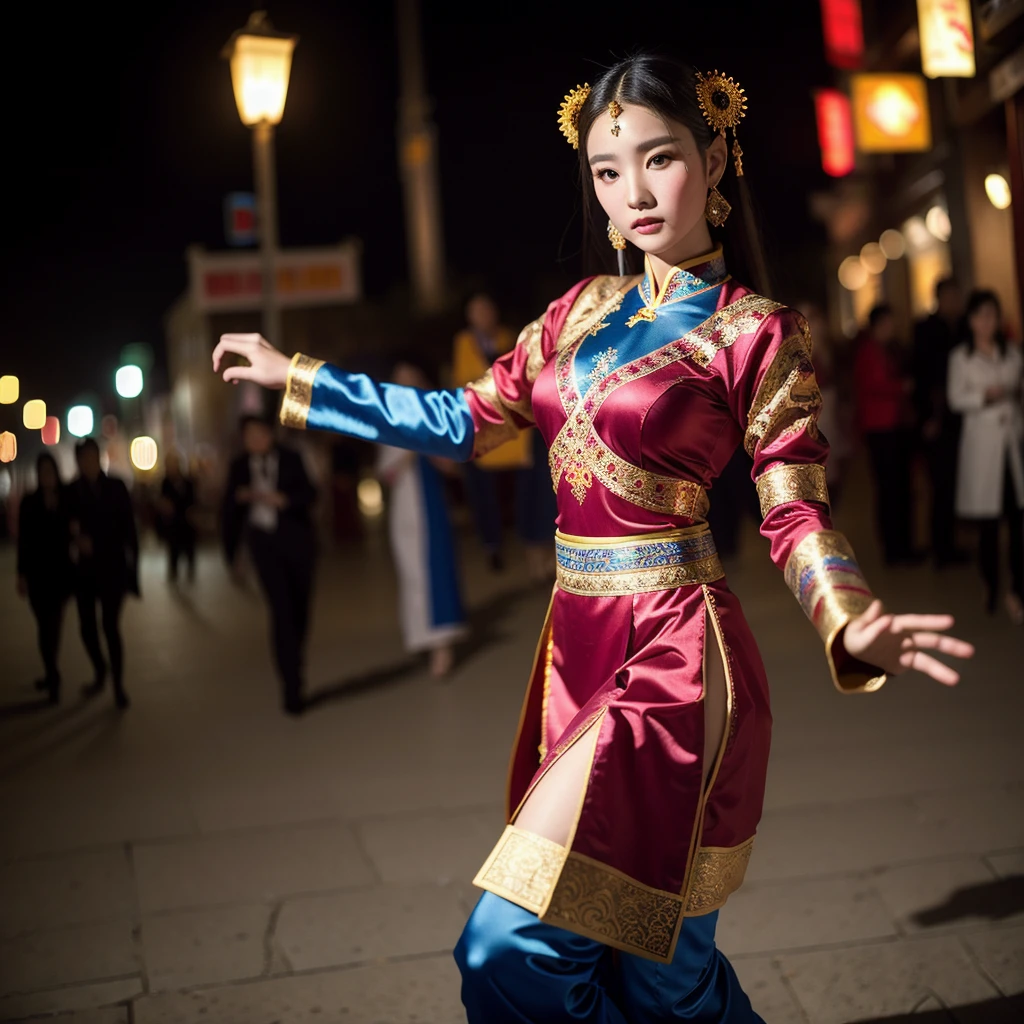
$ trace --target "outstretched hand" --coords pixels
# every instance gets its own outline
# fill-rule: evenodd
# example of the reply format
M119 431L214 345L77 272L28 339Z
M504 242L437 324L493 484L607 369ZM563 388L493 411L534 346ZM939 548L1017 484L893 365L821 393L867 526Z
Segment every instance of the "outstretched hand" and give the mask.
M222 374L224 381L237 384L241 380L253 382L269 389L280 390L286 386L288 372L291 360L272 346L265 338L258 334L223 334L213 353L213 371L219 373L225 354L236 354L248 360L248 365L236 365L227 367Z
M954 625L953 616L944 614L896 614L886 613L881 601L875 600L862 614L847 624L843 637L843 645L847 653L866 663L880 667L888 674L897 675L908 670L915 670L945 685L952 686L959 682L960 676L955 670L925 651L932 650L958 658L971 658L975 651L974 645L943 633Z

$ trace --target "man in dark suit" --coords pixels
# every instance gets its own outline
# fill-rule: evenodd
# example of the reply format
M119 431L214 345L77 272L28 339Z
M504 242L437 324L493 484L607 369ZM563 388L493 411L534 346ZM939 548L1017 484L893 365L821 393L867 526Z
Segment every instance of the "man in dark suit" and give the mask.
M95 696L103 690L108 673L108 665L100 647L95 606L100 605L116 705L121 710L128 708L129 702L123 683L123 645L118 622L127 593L139 595L138 572L138 540L130 496L123 481L108 476L101 470L99 449L95 439L87 438L75 447L79 476L70 486L69 499L73 556L76 560L75 587L82 639L94 667L95 681L83 689L86 696Z
M303 711L303 655L308 628L315 556L315 537L309 509L317 495L297 452L277 445L271 423L259 417L249 415L242 420L242 438L245 451L231 463L223 513L225 555L230 566L234 567L242 541L247 544L268 602L276 661L283 688L284 711L295 716Z

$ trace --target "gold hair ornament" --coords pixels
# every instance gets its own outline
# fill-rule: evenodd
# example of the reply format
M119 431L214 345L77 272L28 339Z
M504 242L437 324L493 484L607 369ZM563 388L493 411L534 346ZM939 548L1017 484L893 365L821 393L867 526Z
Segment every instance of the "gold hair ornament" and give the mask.
M618 118L623 111L623 107L615 100L611 100L608 105L608 111L612 120L611 132L613 136L618 137L620 133L621 129Z
M560 130L574 149L578 149L579 143L578 122L581 109L591 91L588 83L582 86L578 85L566 95L559 108L558 117Z
M607 229L607 234L610 242L617 255L617 261L619 276L625 276L626 272L625 263L625 251L627 247L627 242L621 231L615 227L614 223L609 218Z
M741 86L731 78L716 70L710 75L697 71L697 96L705 118L710 127L725 137L727 128L733 131L733 143L732 150L737 176L743 176L742 151L736 135L737 126L746 113L747 103L745 92Z

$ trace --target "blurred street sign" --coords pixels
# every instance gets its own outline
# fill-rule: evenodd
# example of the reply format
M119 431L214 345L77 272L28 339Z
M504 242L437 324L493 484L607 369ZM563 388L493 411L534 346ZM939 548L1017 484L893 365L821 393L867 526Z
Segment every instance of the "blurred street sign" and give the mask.
M827 61L833 66L847 70L859 68L863 64L864 42L860 0L821 0L822 27Z
M226 242L230 245L237 247L257 245L258 237L256 196L250 192L233 192L226 196L224 205Z
M921 75L906 73L856 73L851 76L852 97L857 148L862 153L886 153L924 151L931 149L931 127L926 82Z
M949 77L975 77L975 53L970 0L917 0L922 69L928 78Z
M842 177L852 172L855 166L854 137L850 101L844 93L834 89L822 89L815 92L815 104L819 143L822 155L822 165L824 172L834 177Z
M992 103L1000 103L1013 97L1020 89L1024 88L1024 45L992 69L989 76L989 85Z
M281 250L276 255L276 288L278 304L283 308L311 307L355 302L361 297L360 246L357 241L349 241L335 247ZM193 304L200 312L259 311L262 307L262 269L260 253L209 253L196 248L189 251L190 286Z

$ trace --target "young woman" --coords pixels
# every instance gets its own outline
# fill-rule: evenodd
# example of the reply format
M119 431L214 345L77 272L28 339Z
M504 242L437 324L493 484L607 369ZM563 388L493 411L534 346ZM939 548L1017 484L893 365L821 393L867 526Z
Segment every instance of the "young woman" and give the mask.
M1003 517L1009 524L1011 587L1006 596L1006 608L1013 622L1024 625L1024 461L1021 447L1024 430L1021 407L1022 359L1019 347L1009 347L1000 329L1001 313L997 296L991 291L977 290L969 296L964 323L964 341L949 355L948 398L951 409L964 415L958 466L956 509L960 517L974 520L978 523L980 569L987 588L987 610L994 613L999 595L999 530Z
M871 594L845 538L830 528L824 466L828 449L815 427L819 401L803 317L733 281L707 223L721 224L729 208L717 188L730 162L724 131L737 125L745 101L734 81L646 54L613 66L593 88L574 89L561 108L562 131L579 150L585 195L600 204L616 246L631 243L646 256L643 275L586 279L550 305L482 379L458 392L417 392L376 383L299 354L290 360L257 335L224 335L212 356L215 371L230 352L248 359L223 375L286 390L281 416L285 424L354 433L433 454L469 459L536 422L547 443L558 502L558 580L522 713L510 771L509 825L475 880L485 890L456 949L470 1022L757 1021L731 967L713 945L717 911L742 881L761 810L771 725L766 677L752 635L726 583L706 524L707 488L742 442L752 457L771 554L823 639L834 682L845 693L876 690L889 674L915 669L951 686L959 676L930 652L970 656L971 646L941 633L953 624L949 615L889 615Z

